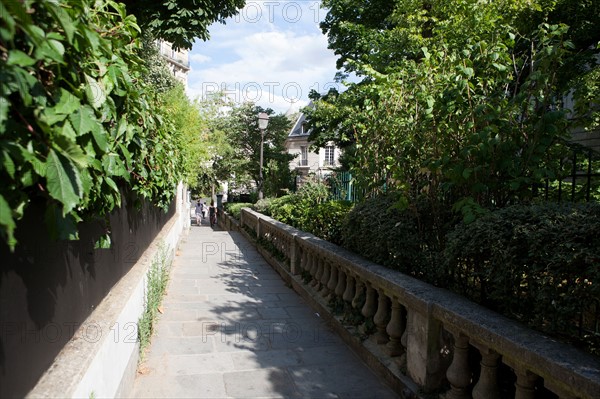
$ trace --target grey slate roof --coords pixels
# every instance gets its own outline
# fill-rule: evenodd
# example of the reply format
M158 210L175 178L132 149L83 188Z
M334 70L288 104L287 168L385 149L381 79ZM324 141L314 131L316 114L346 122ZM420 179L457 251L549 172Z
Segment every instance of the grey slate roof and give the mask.
M309 136L310 134L310 130L303 132L302 130L302 126L306 121L306 117L304 113L301 113L291 130L288 136L289 137L298 137ZM314 106L313 105L312 100L308 105L308 107Z

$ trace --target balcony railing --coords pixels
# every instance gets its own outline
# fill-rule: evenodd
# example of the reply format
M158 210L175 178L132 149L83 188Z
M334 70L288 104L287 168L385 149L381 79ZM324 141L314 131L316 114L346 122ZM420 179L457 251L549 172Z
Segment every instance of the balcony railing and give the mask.
M343 328L354 329L349 336L368 335L364 341L354 340L368 351L378 353L377 358L408 390L428 393L443 398L488 399L552 397L565 398L600 398L600 360L541 334L454 294L368 261L340 247L245 208L241 214L241 227L263 242L269 242L269 247L285 260L283 266L295 285L299 285L325 309L332 303L342 304L348 310L363 316L366 321L362 326ZM369 326L374 326L374 332L369 335ZM340 325L348 324L336 317Z
M308 159L302 159L298 161L298 166L305 167L309 166L308 165Z

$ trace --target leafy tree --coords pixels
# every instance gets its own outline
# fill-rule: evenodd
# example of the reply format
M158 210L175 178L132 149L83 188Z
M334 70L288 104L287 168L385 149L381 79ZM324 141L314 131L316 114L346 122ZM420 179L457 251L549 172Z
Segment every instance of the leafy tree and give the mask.
M4 184L0 188L0 234L12 249L16 244L14 233L18 223L33 201L44 203L46 209L45 222L52 236L63 239L78 239L78 222L93 218L104 218L121 203L122 192L132 191L166 209L174 197L176 182L189 177L190 154L188 149L190 130L183 129L191 121L182 115L188 113L181 88L161 100L148 82L146 64L140 54L139 28L132 16L127 16L124 5L108 0L71 0L63 2L31 0L21 2L2 0L0 4L1 29L0 64L0 178ZM107 225L107 235L99 241L100 246L110 243L110 229Z
M173 140L176 140L176 147L182 152L182 160L180 165L182 180L190 187L196 186L199 172L199 167L207 162L209 158L209 154L206 147L206 138L200 133L207 128L208 123L203 117L199 110L198 101L191 101L187 96L184 88L182 84L177 82L176 86L161 96L162 108L163 113L172 121L173 127Z
M233 105L231 109L226 116L220 119L219 129L225 133L233 150L233 157L237 162L230 165L232 174L239 178L243 176L249 176L255 183L256 187L260 187L261 182L259 177L261 134L258 124L258 114L265 111L270 117L268 127L265 131L263 150L264 154L263 171L265 195L278 195L282 189L291 188L291 175L289 171L289 163L293 157L285 152L284 143L292 123L283 114L275 115L273 109L265 109L251 103L246 103L239 105Z
M171 42L175 49L183 48L190 49L195 39L209 40L208 26L215 22L225 23L225 19L234 15L245 5L245 0L166 0L154 1L132 0L123 0L128 13L134 15L143 30L149 30L154 37Z
M331 0L324 3L331 11L322 26L346 70L357 73L364 80L343 93L330 93L318 101L309 118L317 142L333 139L340 143L350 140L356 149L353 165L354 175L375 189L379 187L397 188L406 193L401 202L406 206L422 196L440 204L453 204L469 218L475 217L482 207L494 207L529 198L532 184L557 173L557 165L552 164L552 152L560 151L559 140L566 136L569 121L561 98L573 76L582 77L598 69L584 54L592 54L597 50L586 47L598 37L596 28L588 26L591 16L578 20L585 29L562 25L567 7L579 4L571 1L535 2L517 0L497 2L422 0L399 0L390 5L348 0ZM589 113L589 100L595 96L588 91L587 104L578 102ZM570 76L563 72L574 65L578 67ZM370 17L379 15L380 8L387 10L380 20ZM585 2L588 10L594 9L595 3Z
M395 23L388 18L394 10L397 2L386 0L365 1L361 0L323 0L322 7L329 10L321 26L322 32L328 36L329 46L338 56L337 65L338 69L343 68L347 71L357 71L354 63L362 61L369 57L371 62L375 57L381 62L387 63L385 59L391 55L387 50L391 47L385 43L392 40L393 30Z
M231 181L233 171L236 169L237 161L234 155L234 151L225 133L221 128L221 119L226 116L223 111L228 105L226 97L220 93L214 95L196 103L196 105L201 115L204 122L202 129L198 132L201 138L202 144L198 150L202 155L202 160L197 168L196 184L192 185L192 193L198 197L213 195L221 181Z

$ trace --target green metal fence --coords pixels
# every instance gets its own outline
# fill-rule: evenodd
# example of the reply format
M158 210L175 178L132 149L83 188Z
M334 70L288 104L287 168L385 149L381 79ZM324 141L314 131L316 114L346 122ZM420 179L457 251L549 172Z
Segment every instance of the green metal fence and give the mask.
M332 200L345 200L353 202L359 202L365 197L365 190L360 187L353 178L350 172L346 171L337 171L327 177L330 188Z

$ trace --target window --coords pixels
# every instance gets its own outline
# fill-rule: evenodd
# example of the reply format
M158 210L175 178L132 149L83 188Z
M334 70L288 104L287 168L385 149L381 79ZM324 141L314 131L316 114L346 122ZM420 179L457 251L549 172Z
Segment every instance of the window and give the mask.
M334 147L332 146L328 146L326 147L325 148L325 156L324 165L327 166L333 166L334 164Z
M301 149L301 153L300 166L307 166L308 164L308 150L307 146L301 146L300 149Z

